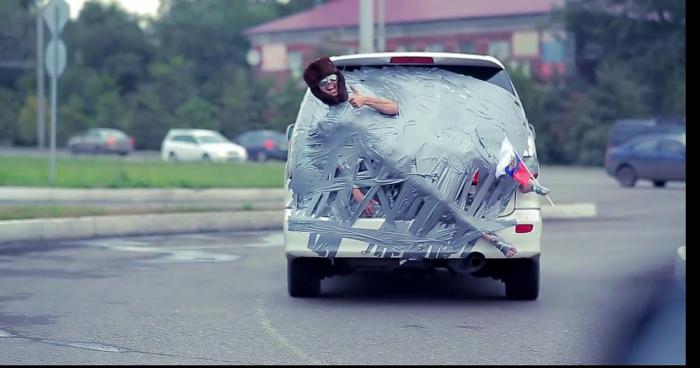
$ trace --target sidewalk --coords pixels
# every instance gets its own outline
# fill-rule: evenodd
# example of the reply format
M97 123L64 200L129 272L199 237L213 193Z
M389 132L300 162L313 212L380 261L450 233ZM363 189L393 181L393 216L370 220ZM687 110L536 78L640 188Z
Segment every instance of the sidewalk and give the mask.
M0 187L0 205L57 204L105 204L114 203L131 204L142 207L146 204L186 203L196 205L231 203L251 204L254 210L152 214L37 219L0 221L0 242L19 241L72 239L98 237L167 234L214 231L281 230L283 226L284 189L278 189L67 189ZM542 205L542 216L544 220L593 218L597 216L595 203L581 203L559 204L553 207L544 201Z

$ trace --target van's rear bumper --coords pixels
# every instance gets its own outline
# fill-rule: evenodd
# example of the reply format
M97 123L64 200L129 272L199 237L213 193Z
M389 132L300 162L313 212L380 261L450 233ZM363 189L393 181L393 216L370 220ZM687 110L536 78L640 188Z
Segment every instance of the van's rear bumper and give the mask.
M518 250L514 258L531 258L539 255L542 226L541 213L539 207L530 209L516 209L505 219L515 219L517 224L533 224L532 231L525 233L515 233L515 226L495 232L504 240L512 244ZM291 209L285 209L284 229L285 241L285 250L287 257L293 258L298 257L321 257L308 248L309 233L292 231L288 231L288 219L291 214ZM362 241L350 239L343 239L335 258L380 258L382 254L367 253L368 244ZM486 240L479 239L470 252L480 252L488 259L506 258L496 247ZM369 229L378 229L383 223L384 219L359 219L353 227ZM458 258L462 255L458 251L449 258Z

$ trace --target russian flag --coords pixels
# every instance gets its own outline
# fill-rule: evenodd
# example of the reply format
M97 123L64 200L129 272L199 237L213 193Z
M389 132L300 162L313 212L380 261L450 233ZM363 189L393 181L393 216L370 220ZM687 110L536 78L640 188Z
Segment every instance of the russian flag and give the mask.
M510 176L517 182L521 185L525 186L529 183L530 179L530 174L525 165L516 154L514 165L505 168L506 173Z
M526 186L530 181L531 175L528 169L515 151L506 135L502 144L500 155L501 156L497 165L496 172L496 177L500 177L502 175L507 174L514 180L521 185Z

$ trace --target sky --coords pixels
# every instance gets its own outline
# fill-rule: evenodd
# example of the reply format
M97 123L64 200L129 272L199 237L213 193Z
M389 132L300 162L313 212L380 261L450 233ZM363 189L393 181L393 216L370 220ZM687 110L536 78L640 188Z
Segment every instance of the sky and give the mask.
M114 2L118 3L123 8L130 12L142 15L155 15L161 0L97 0L105 3ZM70 18L76 19L83 5L87 0L66 0L70 7Z

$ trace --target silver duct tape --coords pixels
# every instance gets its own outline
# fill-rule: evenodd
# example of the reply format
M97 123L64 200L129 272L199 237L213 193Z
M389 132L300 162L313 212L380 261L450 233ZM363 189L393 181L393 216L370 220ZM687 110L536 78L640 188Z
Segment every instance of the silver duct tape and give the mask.
M363 68L346 74L347 83L366 93L394 100L400 105L400 115L391 117L381 114L368 107L356 109L345 103L329 108L308 93L296 123L288 163L290 175L288 185L292 192L292 216L289 220L289 231L311 232L308 247L321 256L335 257L343 239L353 239L368 243L367 252L377 256L438 257L456 253L468 253L474 243L481 235L512 226L514 222L497 218L513 197L517 183L505 176L495 178L495 171L504 134L508 137L516 151L521 153L526 150L529 131L525 117L514 96L498 86L470 77L434 68ZM384 224L377 230L352 228L369 205L376 210L373 216L385 218ZM353 188L361 188L364 197L358 204L352 195ZM478 172L478 185L471 184Z

